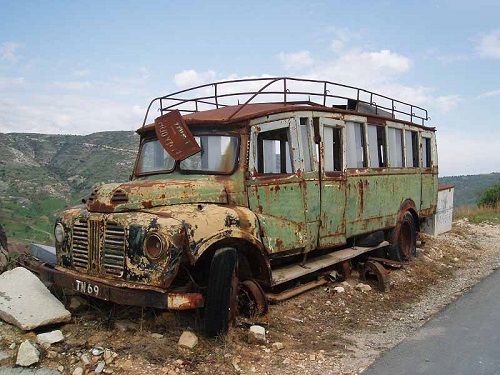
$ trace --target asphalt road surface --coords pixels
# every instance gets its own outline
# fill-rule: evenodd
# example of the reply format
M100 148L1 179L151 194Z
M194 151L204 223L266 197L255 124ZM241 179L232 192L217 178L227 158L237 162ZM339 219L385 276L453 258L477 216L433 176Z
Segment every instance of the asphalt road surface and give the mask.
M403 375L407 374L446 375L489 375L500 374L500 269L491 275L444 309L417 331L415 335L406 339L388 352L363 373L363 375Z

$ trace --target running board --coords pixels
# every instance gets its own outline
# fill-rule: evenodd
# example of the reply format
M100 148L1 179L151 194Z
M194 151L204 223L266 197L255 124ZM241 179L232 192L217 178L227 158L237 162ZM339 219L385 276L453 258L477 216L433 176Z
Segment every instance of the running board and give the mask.
M373 247L353 247L336 251L320 256L312 258L305 263L305 265L293 264L272 270L272 285L275 286L295 279L342 262L356 257L362 254L388 246L390 242L384 241L377 246Z

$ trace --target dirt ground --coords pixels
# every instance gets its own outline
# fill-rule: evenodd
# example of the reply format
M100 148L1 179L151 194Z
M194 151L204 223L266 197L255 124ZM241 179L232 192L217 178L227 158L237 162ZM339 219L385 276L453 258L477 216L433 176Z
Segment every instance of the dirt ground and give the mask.
M372 284L373 290L362 292L354 287L359 281L355 272L343 285L345 293L336 293L333 288L342 284L333 282L284 302L271 306L268 314L253 321L242 319L229 333L226 339L209 340L202 336L200 318L196 312L161 312L157 310L119 307L86 299L83 308L73 313L73 322L59 327L66 337L64 341L42 350L40 367L58 368L61 373L71 374L76 367L85 367L81 356L87 354L90 360L86 367L90 374L106 353L108 361L102 373L130 374L359 374L384 352L409 335L442 308L500 266L500 226L485 224L475 225L464 219L454 223L452 232L436 237L421 235L422 246L418 250L419 256L401 269L391 270L391 291L383 293ZM14 356L18 345L26 338L34 338L34 333L23 333L13 326L3 323L0 327L1 348ZM253 323L265 326L266 332L266 344L249 344L247 338L248 327ZM198 334L199 344L192 350L180 349L176 343L184 330L190 330Z

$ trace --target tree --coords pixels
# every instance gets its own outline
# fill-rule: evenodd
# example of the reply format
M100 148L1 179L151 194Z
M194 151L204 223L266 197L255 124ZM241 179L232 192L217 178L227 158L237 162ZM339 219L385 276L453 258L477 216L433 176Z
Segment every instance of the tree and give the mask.
M499 205L500 199L500 183L496 183L491 187L485 190L481 195L477 203L478 206L496 207Z

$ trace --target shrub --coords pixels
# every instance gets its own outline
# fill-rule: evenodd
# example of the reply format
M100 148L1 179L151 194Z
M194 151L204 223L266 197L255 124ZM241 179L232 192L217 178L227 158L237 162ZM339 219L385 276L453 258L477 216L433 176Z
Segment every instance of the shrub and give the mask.
M477 200L477 205L480 207L485 206L492 207L496 207L500 201L500 183L496 183L491 187L485 190L481 195L478 201Z

